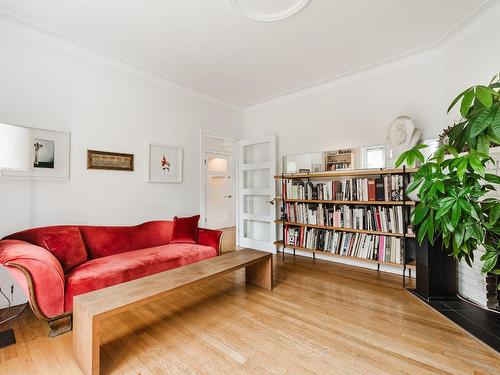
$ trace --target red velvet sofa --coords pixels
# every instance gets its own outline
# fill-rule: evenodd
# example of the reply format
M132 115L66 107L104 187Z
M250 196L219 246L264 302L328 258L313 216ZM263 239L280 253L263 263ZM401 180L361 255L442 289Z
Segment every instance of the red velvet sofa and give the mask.
M0 241L0 262L24 290L29 299L33 311L37 317L51 322L71 314L74 296L164 271L219 255L222 232L199 228L195 240L181 239L172 240L173 221L152 221L140 225L128 227L82 226L55 226L32 229L9 235Z

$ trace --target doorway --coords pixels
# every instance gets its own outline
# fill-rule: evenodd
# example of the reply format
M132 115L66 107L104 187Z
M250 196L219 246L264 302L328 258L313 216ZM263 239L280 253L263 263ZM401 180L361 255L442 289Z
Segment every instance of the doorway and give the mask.
M203 171L202 176L203 180L202 199L202 216L203 226L207 228L214 229L235 228L236 222L236 207L235 162L236 140L231 138L222 136L202 133Z
M238 172L239 178L239 218L238 222L239 246L273 252L277 252L274 243L276 236L276 228L274 220L276 215L276 208L274 203L276 183L274 177L276 173L276 138L273 134L257 138L241 140L238 148L239 162Z

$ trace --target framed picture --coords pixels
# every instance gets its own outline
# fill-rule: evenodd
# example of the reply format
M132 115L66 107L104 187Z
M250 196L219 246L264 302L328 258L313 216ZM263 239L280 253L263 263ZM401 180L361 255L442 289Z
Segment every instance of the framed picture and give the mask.
M4 171L2 176L13 177L23 177L45 179L60 179L65 180L69 179L69 142L70 132L47 130L35 128L31 128L33 140L32 142L33 146L32 152L33 158L33 166L30 170L24 171Z
M101 151L91 150L87 150L87 169L117 170L126 171L134 171L134 155L132 154L121 153Z
M182 182L183 154L183 150L181 146L177 146L153 143L149 143L147 147L148 173L147 180L148 182L171 183L178 183Z

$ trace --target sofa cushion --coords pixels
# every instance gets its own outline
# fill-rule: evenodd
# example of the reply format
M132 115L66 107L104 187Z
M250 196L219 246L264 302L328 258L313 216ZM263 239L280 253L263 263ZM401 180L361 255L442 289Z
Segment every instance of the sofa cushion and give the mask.
M125 252L168 244L171 238L173 225L171 221L151 221L135 226L80 226L79 228L91 259L109 256Z
M197 243L198 228L198 224L200 215L196 215L191 217L180 218L176 216L174 218L173 225L173 229L171 243L190 243L192 244Z
M52 253L61 264L65 272L79 264L84 263L87 259L88 255L78 227L74 226L50 226L31 229L19 232L7 236L3 239L14 239L24 241L46 249Z
M77 295L129 281L143 277L216 256L218 252L212 247L195 244L169 244L160 246L116 254L91 260L75 268L66 276L65 311L72 311L73 297Z
M151 221L135 226L133 229L132 242L133 250L141 249L169 244L172 236L173 225L173 221Z
M77 266L83 263L87 260L87 253L79 230L75 227L62 227L60 228L54 228L42 233L42 237L45 245L44 247L52 253L59 261L65 273Z

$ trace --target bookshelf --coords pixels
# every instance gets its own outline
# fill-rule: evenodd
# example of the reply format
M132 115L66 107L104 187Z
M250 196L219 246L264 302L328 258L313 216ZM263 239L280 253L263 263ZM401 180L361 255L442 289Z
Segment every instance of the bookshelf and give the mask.
M354 149L343 149L341 150L327 152L325 156L325 166L327 171L344 170L349 169L353 169L354 163Z
M415 268L415 234L408 232L410 213L416 203L406 198L404 192L412 174L416 169L402 168L397 169L363 170L339 170L323 172L286 174L274 176L281 186L281 195L274 198L280 207L281 219L274 220L283 238L274 243L284 259L286 249L295 250L312 254L313 259L319 254L334 258L352 259L361 264L376 264L379 271L381 265L403 268L403 286L406 286L406 269L411 278L411 270Z

